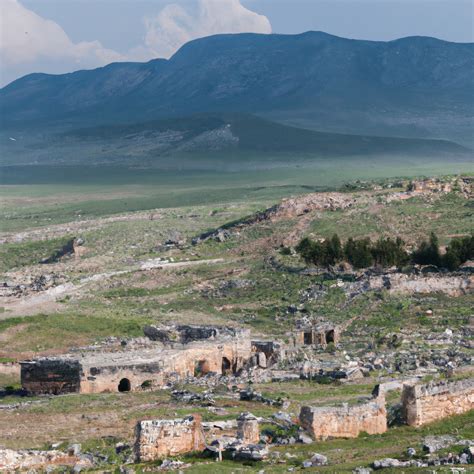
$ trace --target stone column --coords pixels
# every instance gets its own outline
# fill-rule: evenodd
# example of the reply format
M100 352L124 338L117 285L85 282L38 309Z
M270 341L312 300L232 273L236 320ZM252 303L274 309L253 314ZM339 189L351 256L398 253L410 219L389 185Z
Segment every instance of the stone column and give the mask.
M258 421L256 417L252 413L245 412L240 415L237 420L238 422L237 437L242 443L246 445L251 444L258 444L260 440L260 433Z

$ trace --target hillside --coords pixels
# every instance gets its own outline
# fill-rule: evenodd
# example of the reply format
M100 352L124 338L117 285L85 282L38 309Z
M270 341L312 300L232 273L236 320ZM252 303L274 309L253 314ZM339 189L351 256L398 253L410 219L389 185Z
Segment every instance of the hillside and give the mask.
M450 43L432 38L414 37L388 42L376 42L344 39L319 32L309 32L301 35L257 35L253 34L221 35L199 39L186 44L169 60L154 60L144 64L132 63L112 64L104 68L61 75L32 74L10 84L0 91L0 105L4 126L16 127L37 121L79 125L134 122L213 111L234 111L264 114L279 120L327 131L364 134L447 138L471 144L470 124L474 102L474 45Z
M142 166L199 168L203 166L203 161L210 162L214 168L230 163L241 168L263 165L274 167L280 161L294 164L303 161L307 164L336 157L378 157L381 165L386 157L403 157L439 159L454 158L465 160L472 156L471 151L453 142L443 140L366 136L320 132L285 125L246 114L221 114L215 113L159 120L128 125L99 126L47 133L29 132L0 135L3 152L1 163L5 165L32 164L138 164Z

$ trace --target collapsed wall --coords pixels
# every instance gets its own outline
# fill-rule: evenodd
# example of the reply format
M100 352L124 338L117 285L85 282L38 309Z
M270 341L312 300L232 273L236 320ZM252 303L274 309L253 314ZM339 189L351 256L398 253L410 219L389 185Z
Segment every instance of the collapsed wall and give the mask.
M310 433L316 439L326 439L331 437L338 438L355 438L362 432L370 434L380 434L387 431L387 415L384 395L381 393L366 403L352 406L345 404L340 407L317 407L305 406L301 408L300 417L300 422L304 429Z
M404 385L402 393L402 408L405 421L408 425L415 426L421 426L434 421L454 415L466 412L474 408L474 378L460 381L431 383L424 385L412 385L408 384Z
M146 462L153 461L167 457L195 451L203 451L205 448L205 442L202 427L200 415L193 415L183 419L165 420L146 420L138 422L136 426L134 451L137 462Z

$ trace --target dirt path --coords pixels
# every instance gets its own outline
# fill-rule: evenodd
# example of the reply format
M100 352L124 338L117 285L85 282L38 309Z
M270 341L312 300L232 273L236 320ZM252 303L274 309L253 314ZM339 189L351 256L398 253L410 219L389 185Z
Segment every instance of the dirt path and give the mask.
M26 240L31 241L41 241L63 236L67 234L94 230L111 223L120 222L139 221L156 220L162 218L158 211L148 210L150 211L137 212L126 214L87 220L74 221L63 224L60 224L13 233L0 233L0 244L11 243L19 243Z
M76 284L69 282L23 298L6 297L4 302L0 303L4 309L4 313L0 313L0 320L18 316L30 316L41 313L54 311L58 310L61 306L58 299L77 294L85 289L90 283L107 280L113 277L141 271L145 271L159 269L170 269L186 267L198 265L212 265L225 262L223 258L214 259L176 262L172 262L155 259L144 262L138 267L134 267L126 270L103 273L91 275L82 279Z

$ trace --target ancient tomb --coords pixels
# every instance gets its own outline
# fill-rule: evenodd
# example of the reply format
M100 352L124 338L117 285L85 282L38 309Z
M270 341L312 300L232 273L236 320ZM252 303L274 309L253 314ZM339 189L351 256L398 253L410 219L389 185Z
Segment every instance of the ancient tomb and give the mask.
M165 420L146 420L138 422L136 426L134 451L137 462L147 462L194 451L203 451L205 448L205 442L200 415L193 415L183 419Z
M461 380L461 381L430 383L425 385L405 384L402 393L402 406L404 419L408 425L415 426L421 426L440 419L454 415L466 412L474 408L474 379Z
M337 407L317 407L305 406L301 408L300 415L300 422L304 429L310 433L312 437L318 440L330 438L330 437L353 438L357 437L361 432L365 432L369 434L379 434L387 431L387 414L385 404L385 398L383 392L376 387L373 398L368 402L351 406L347 404Z
M186 326L184 337L176 342L168 341L164 343L150 340L140 345L128 344L124 347L102 348L95 350L86 350L51 358L41 358L21 362L21 377L22 387L30 393L41 394L120 392L134 391L154 387L161 387L172 381L191 376L199 377L210 373L226 375L238 373L252 356L250 337L248 331L232 329L228 331L217 327L215 332L200 332L199 327ZM196 338L191 338L190 333L197 334ZM207 339L202 334L210 334Z
M328 323L324 323L313 326L309 326L301 328L296 335L295 342L298 345L310 345L325 348L331 343L336 345L338 344L340 335L337 327Z

